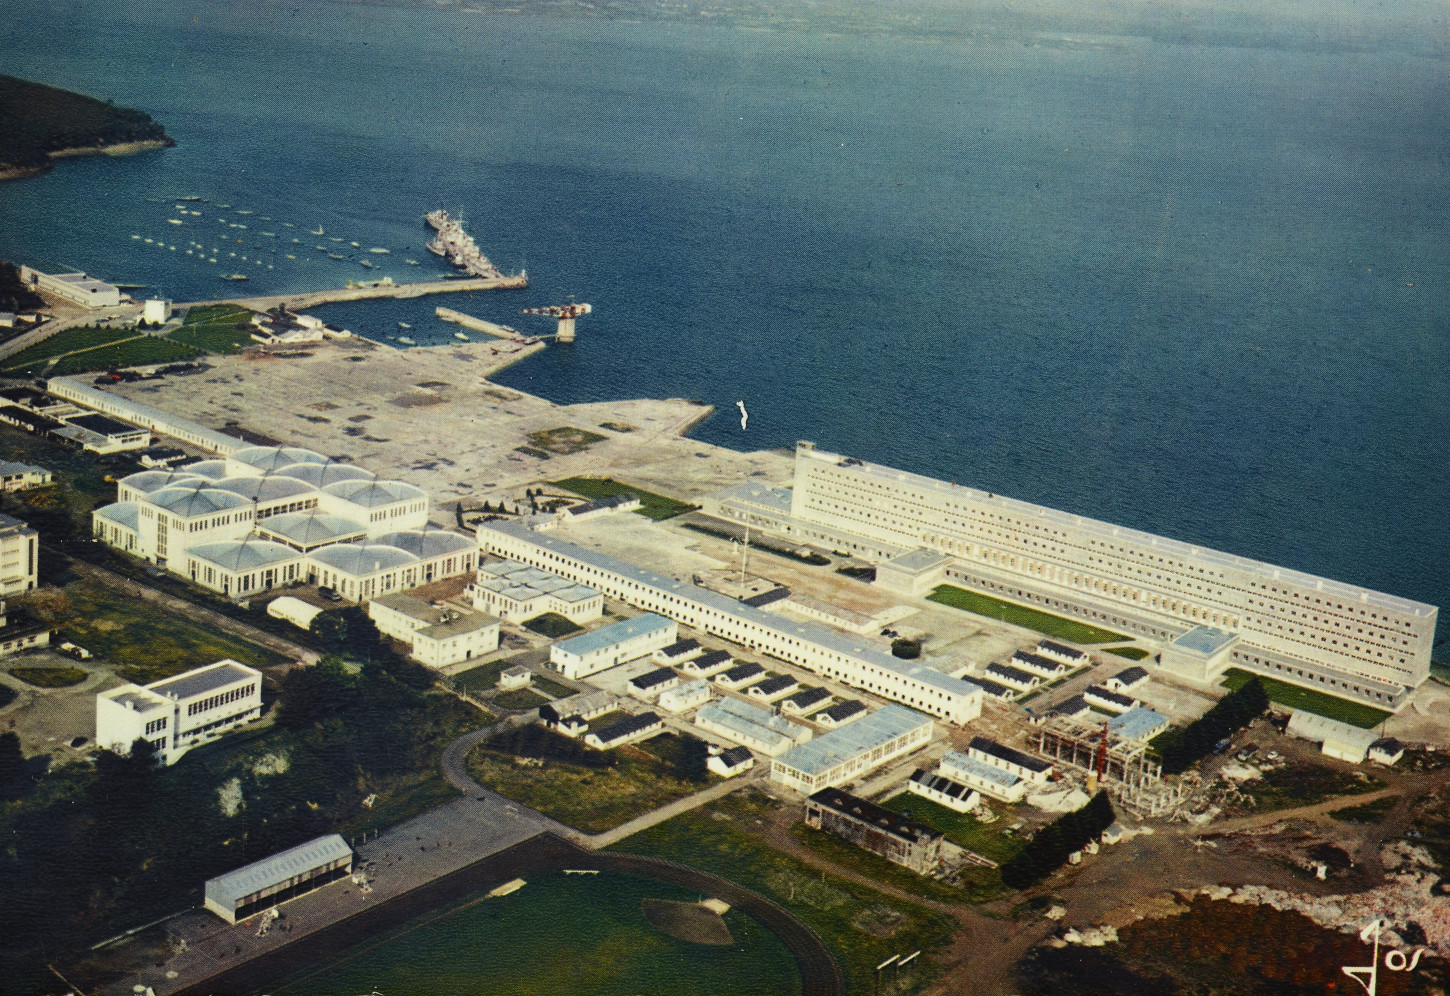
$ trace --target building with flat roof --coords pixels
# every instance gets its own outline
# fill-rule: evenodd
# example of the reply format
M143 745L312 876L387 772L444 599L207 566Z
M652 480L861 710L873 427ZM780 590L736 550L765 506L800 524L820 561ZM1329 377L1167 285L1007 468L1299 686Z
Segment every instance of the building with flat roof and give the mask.
M57 398L111 415L117 418L204 449L224 455L250 446L244 441L158 409L102 390L77 378L64 376L48 378L45 389Z
M712 699L713 693L709 682L703 679L692 679L663 691L658 697L658 707L670 713L680 713L707 703Z
M204 905L228 923L235 923L351 875L353 853L341 835L331 833L211 879L205 883Z
M650 613L638 617L624 620L557 642L551 647L549 666L569 678L576 679L637 659L677 640L677 626L674 620Z
M22 264L19 269L20 281L30 287L86 308L97 309L115 307L121 303L121 292L116 286L91 277L83 272L46 274Z
M1402 689L1417 687L1427 679L1438 608L1395 596L827 452L806 441L798 444L789 516L768 516L766 527L801 543L816 543L884 561L920 547L950 556L946 579L989 594L1165 642L1199 625L1237 635L1227 654L1235 666L1386 708L1398 708L1406 700Z
M835 729L796 747L773 759L770 780L805 794L842 784L927 744L933 736L933 725L930 717L898 705L889 705L856 720L848 726Z
M0 512L0 596L10 595L33 590L38 582L38 532L19 519Z
M709 632L824 676L856 686L955 723L965 723L981 714L982 690L970 681L952 677L926 665L900 660L869 645L865 638L813 623L793 621L690 583L657 574L605 555L507 521L483 522L477 532L483 550L530 564L595 588L645 610L666 615L700 631Z
M0 492L13 492L50 484L52 480L52 472L42 467L11 460L0 460Z
M96 741L101 747L127 755L136 739L145 739L156 748L159 759L169 767L194 747L213 740L261 715L261 672L228 659L143 686L129 683L96 695Z
M875 583L887 590L910 596L923 596L945 581L945 571L951 561L950 557L938 551L922 547L918 547L879 561L877 565Z
M934 873L941 864L943 836L939 831L870 802L834 788L816 791L808 798L805 811L806 826L828 831L862 848L923 875Z
M403 592L396 592L371 599L367 612L381 633L408 645L411 658L429 667L446 669L492 652L499 646L499 620L495 617L449 605L437 605Z
M568 581L558 576L515 561L504 560L479 562L477 579L466 590L477 608L491 613L508 622L520 623L546 613L555 613L581 626L603 615L603 596L593 588Z
M1106 725L1110 731L1126 740L1146 742L1168 729L1170 724L1167 717L1151 709L1140 705L1108 720Z
M776 756L812 739L812 731L803 725L790 722L769 709L727 696L703 706L696 714L695 724L698 728L728 739L770 757Z
M89 451L104 455L117 452L144 449L150 445L151 440L150 431L94 412L62 417L63 425L52 430L52 435L72 442Z

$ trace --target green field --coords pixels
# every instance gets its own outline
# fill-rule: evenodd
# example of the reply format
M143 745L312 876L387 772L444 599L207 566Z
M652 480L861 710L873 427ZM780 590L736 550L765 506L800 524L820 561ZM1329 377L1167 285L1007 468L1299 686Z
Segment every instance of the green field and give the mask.
M1255 677L1262 684L1271 702L1294 709L1299 709L1366 729L1373 729L1392 714L1363 704L1342 699L1311 689L1304 688L1261 675L1255 675L1237 668L1229 668L1224 673L1222 686L1235 691Z
M552 732L541 731L532 735L556 743L556 755L545 757L543 765L521 764L502 747L497 754L485 744L468 755L468 772L481 783L506 796L586 833L602 832L667 803L698 791L715 779L693 780L679 776L678 763L683 741L680 736L669 732L639 743L601 754ZM578 755L580 764L565 759L572 753ZM612 761L611 767L593 767Z
M51 689L68 687L79 684L87 678L88 673L80 668L68 666L16 667L9 670L11 675L35 687Z
M280 655L168 609L159 608L120 591L89 580L77 580L58 590L45 588L15 601L28 607L35 616L61 630L64 638L79 644L112 665L119 678L144 684L229 657L251 667L267 667L284 661Z
M1126 640L1125 636L1098 627L949 585L941 585L934 589L928 599L942 604L1037 631L1046 635L1081 644L1115 642Z
M138 334L130 328L121 329L95 326L79 326L61 331L2 360L5 371L18 371L32 368L54 357L79 350L83 350L134 337Z
M1001 830L1016 820L1016 809L996 801L991 804L999 818L992 823L984 823L969 814L956 812L922 796L909 792L901 792L881 804L886 808L901 813L910 812L911 817L940 831L954 843L1000 864L1015 856L1023 847L1025 840L1019 836L1005 836Z
M558 639L583 631L583 627L579 626L560 614L548 612L525 621L522 625L530 630L552 639Z
M885 896L870 887L820 871L769 846L751 830L760 815L779 806L757 792L735 793L704 808L685 814L631 836L610 849L673 860L732 880L772 899L815 930L829 946L847 977L848 993L871 994L874 966L894 954L922 950L925 965L914 978L902 974L899 992L919 992L937 973L933 955L947 947L957 927L952 915L928 909L909 901Z
M575 690L561 683L540 675L535 675L531 687L559 698L567 697L575 694Z
M171 341L163 337L144 336L119 342L112 345L60 358L48 373L57 376L84 372L185 361L196 358L201 352L194 347Z
M186 315L180 328L167 335L167 339L213 353L226 355L237 352L241 348L253 344L250 335L254 328L251 323L255 313L238 305L222 304L192 308Z
M547 703L548 699L529 689L516 689L497 694L492 700L495 705L503 709L518 710L525 710L532 709Z
M696 506L608 479L573 477L551 483L553 485L590 499L623 495L632 495L640 498L641 506L637 513L655 520L664 520L694 510Z
M511 665L509 659L502 659L457 673L448 680L451 685L461 691L475 695L495 689L501 672Z
M545 430L540 430L530 433L528 438L531 446L559 455L568 455L583 451L590 446L607 438L602 434L573 427L566 426Z
M94 454L61 446L60 442L0 424L0 452L8 458L39 465L51 470L54 476L52 486L30 489L5 496L6 511L29 522L50 543L91 535L91 511L97 505L115 501L115 484L104 481L109 468L118 477L138 468L129 456L115 455L98 459ZM42 583L52 580L49 576L42 576ZM42 559L42 572L47 568Z
M1145 659L1149 656L1149 651L1145 649L1137 647L1121 647L1107 649L1106 652L1118 656L1134 661L1141 661Z

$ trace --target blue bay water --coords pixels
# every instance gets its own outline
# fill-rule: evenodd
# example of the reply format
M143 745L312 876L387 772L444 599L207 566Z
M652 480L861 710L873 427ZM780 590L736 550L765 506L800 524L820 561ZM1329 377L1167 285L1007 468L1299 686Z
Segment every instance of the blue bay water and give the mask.
M644 396L698 397L721 409L694 434L736 449L788 446L801 437L874 460L1442 605L1450 600L1445 568L1450 542L1450 384L1446 345L1449 121L1444 63L1395 42L1418 25L1412 8L1387 8L1395 30L1357 32L1358 51L1319 44L1342 11L1271 24L1274 43L1234 45L1191 33L1072 36L1053 23L931 43L886 32L850 36L326 4L18 3L0 38L7 71L148 109L178 138L177 149L114 161L68 161L43 178L0 186L0 255L152 285L177 300L235 293L219 274L249 272L249 293L332 287L351 277L437 273L419 215L440 202L463 214L483 248L507 271L528 267L531 289L443 303L528 330L545 327L515 313L524 306L585 299L595 306L573 347L552 347L497 380L563 402ZM457 329L432 320L433 299L329 308L354 331L441 343ZM191 238L249 260L209 265L183 253ZM179 227L166 223L183 193L211 199ZM750 408L749 432L740 432L735 400ZM377 262L371 272L328 251Z

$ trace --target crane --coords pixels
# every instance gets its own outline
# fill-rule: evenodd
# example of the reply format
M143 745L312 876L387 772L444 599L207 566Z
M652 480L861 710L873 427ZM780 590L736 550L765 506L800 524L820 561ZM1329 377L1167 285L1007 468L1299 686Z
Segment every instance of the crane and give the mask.
M558 322L556 338L557 342L572 342L575 337L575 322L577 318L592 313L592 306L587 303L570 303L572 304L520 309L520 314L537 315L556 318Z

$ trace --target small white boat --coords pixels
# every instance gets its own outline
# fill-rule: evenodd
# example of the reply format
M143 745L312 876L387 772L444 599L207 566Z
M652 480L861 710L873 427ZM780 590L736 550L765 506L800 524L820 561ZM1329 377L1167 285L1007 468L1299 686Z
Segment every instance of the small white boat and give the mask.
M405 262L406 264L416 266L421 264L416 260L410 259L406 259Z
M405 322L399 321L397 324L399 328L406 329L411 329L413 326L410 324Z
M390 254L390 250L386 248L371 248L367 251L374 254Z
M176 225L180 225L184 224L183 220L175 218L170 218L172 219L167 219L170 224Z
M411 346L416 345L416 342L410 338L406 337L398 337L397 341L403 344Z
M297 256L290 254L286 254L286 258L290 260L295 260Z
M316 230L309 233L315 236L322 236L324 233L323 227L319 225L319 228Z
M134 234L130 236L134 240L140 240L141 236L138 235L138 234Z
M254 213L251 209L238 209L236 214L243 215L250 215Z
M467 342L471 341L467 335L461 332L455 332L454 337L460 340Z
M360 244L359 243L354 241L350 243L351 246L355 248L360 248Z

